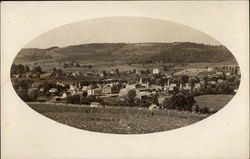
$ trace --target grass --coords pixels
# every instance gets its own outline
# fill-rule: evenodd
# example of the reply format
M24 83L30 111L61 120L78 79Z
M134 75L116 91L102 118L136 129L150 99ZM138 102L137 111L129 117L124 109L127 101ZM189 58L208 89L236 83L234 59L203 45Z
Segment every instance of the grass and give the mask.
M190 113L170 111L168 112L164 110L155 110L154 115L150 114L153 113L147 109L139 108L115 107L111 107L91 109L92 108L82 105L76 106L61 104L62 105L48 104L34 104L28 103L31 108L45 116L58 122L64 124L77 128L98 132L106 133L123 134L136 134L157 132L175 129L189 125L201 120L208 116L204 115L201 115Z
M203 108L206 106L209 108L213 108L214 110L218 110L222 108L232 99L234 95L204 95L196 97L195 98L196 101L202 109Z

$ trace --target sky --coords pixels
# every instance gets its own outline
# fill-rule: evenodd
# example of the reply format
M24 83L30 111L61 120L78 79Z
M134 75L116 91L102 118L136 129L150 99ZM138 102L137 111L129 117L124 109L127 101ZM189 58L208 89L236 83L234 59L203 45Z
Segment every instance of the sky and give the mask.
M51 30L39 36L26 45L25 48L47 48L56 46L59 47L65 47L70 45L74 45L90 43L136 43L159 42L192 42L208 44L215 45L221 45L218 41L208 35L187 26L164 20L150 18L136 17L108 17L104 18L101 18L86 20L65 25L59 27Z

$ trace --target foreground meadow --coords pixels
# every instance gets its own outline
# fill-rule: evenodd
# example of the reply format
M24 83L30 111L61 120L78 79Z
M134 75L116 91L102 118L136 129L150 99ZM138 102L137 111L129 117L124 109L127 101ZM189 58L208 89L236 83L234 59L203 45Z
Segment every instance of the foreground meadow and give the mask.
M75 106L77 105L53 104L29 103L30 107L45 116L58 122L64 124L77 128L92 131L105 133L124 134L136 134L158 132L175 129L189 125L201 120L207 117L209 115L200 115L192 113L161 110L150 111L147 109L141 108L115 107L95 108L91 108L87 106L81 105Z

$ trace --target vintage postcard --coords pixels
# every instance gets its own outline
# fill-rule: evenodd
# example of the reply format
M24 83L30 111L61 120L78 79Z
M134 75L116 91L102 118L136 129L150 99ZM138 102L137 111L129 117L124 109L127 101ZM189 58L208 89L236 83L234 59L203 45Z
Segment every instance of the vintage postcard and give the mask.
M249 103L248 92L249 84L248 5L247 1L157 2L113 2L109 2L2 2L1 7L1 105L2 158L7 159L32 158L73 158L171 158L175 159L184 158L224 158L249 158Z

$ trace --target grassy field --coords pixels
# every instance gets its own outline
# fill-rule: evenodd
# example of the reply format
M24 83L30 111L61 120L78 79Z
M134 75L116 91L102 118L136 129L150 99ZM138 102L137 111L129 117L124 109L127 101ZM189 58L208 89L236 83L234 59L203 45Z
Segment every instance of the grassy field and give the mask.
M153 113L147 109L139 108L115 107L109 107L92 109L86 106L73 106L63 104L59 105L51 104L34 104L29 103L29 106L33 109L47 117L56 121L73 127L92 131L105 133L124 134L136 134L157 132L169 130L178 128L186 126L194 123L203 119L207 117L207 115L201 115L190 113L170 111L168 112L164 110L157 110L153 111L154 115L150 114Z
M218 110L224 107L233 97L233 95L204 95L196 97L195 98L196 101L202 109L204 107L207 106L209 108L213 108L214 110Z

